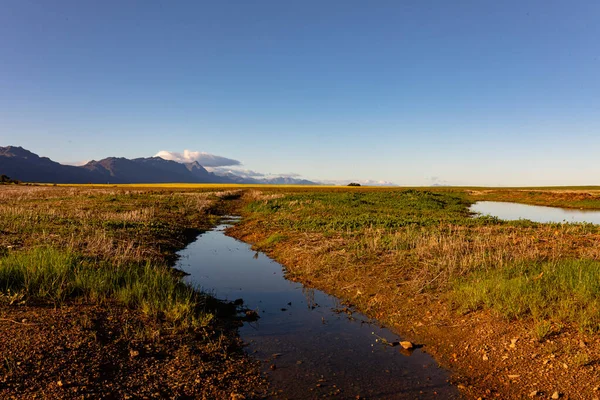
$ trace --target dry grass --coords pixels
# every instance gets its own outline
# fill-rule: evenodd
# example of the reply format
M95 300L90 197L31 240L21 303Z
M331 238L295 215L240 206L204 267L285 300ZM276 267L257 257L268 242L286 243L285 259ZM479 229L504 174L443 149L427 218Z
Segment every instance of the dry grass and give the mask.
M521 221L509 223L483 218L471 219L466 209L469 203L461 200L461 194L416 192L410 191L401 192L352 194L342 193L320 194L316 193L290 194L282 198L281 193L249 194L250 205L246 223L238 228L236 235L245 237L262 249L274 252L287 266L291 277L316 283L325 288L350 288L342 295L367 299L364 310L381 309L382 304L388 305L393 315L393 305L401 303L409 296L425 295L448 299L447 304L469 309L485 306L504 310L506 304L497 299L493 301L466 295L469 287L477 288L485 276L493 277L494 281L487 280L485 285L500 285L509 278L496 271L508 271L518 266L537 266L528 270L555 274L552 282L570 287L571 260L600 261L600 232L597 227L587 224L539 224ZM568 315L559 309L557 301L536 292L536 316L570 322L577 320L572 313ZM540 288L513 281L514 285L505 286L506 296L510 295L516 309L533 310L525 304L531 300L530 295ZM594 294L596 289L586 283L586 277L573 285L584 293L589 287ZM509 317L528 318L532 313L509 313ZM476 294L493 298L492 293L482 290ZM574 301L592 303L587 299ZM585 273L592 273L592 269L584 269ZM564 279L558 276L564 272Z
M49 245L119 262L141 262L150 260L161 261L167 247L174 247L183 242L183 230L190 228L210 225L204 215L216 199L211 191L202 193L136 190L108 188L36 186L0 186L0 248L30 248L41 245Z

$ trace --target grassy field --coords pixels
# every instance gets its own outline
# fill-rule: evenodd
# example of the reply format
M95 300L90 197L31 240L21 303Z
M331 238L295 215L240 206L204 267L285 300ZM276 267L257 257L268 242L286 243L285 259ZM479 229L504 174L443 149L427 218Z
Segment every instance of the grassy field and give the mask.
M0 185L0 355L0 396L80 398L84 396L199 397L228 397L232 394L253 394L261 390L262 382L258 370L243 354L235 333L236 323L221 311L230 308L182 283L181 278L171 267L177 250L182 248L200 232L213 226L226 199L237 196L235 192L214 190L190 192L158 189L33 186ZM69 362L59 369L57 359ZM119 377L114 376L114 367L120 369ZM212 381L229 377L218 385ZM81 372L72 366L81 364Z
M464 312L486 307L493 308L509 318L531 317L548 319L563 323L577 322L579 328L595 333L600 329L600 316L596 299L600 294L598 254L594 240L600 231L593 225L538 224L526 221L505 222L489 217L473 218L468 209L472 201L469 195L462 193L419 191L411 189L399 191L351 193L310 193L294 194L266 201L251 202L248 206L248 218L260 221L262 228L274 233L257 243L257 247L267 249L275 244L285 245L286 240L307 234L323 237L337 244L336 251L343 251L348 262L343 271L349 281L360 279L367 266L374 262L379 269L384 261L386 278L401 277L401 283L415 292L445 293ZM326 269L328 262L338 263L338 257L328 260L329 254L321 261ZM312 277L321 271L315 270Z
M594 340L600 330L600 228L590 224L540 224L528 221L505 222L491 217L473 217L467 207L480 199L600 210L599 188L394 188L159 184L155 185L0 186L0 351L4 356L0 397L7 393L76 398L82 394L95 395L163 397L192 396L215 398L264 393L264 386L255 364L241 354L233 324L219 314L219 303L181 283L171 269L175 251L185 246L199 231L212 227L220 213L242 212L244 220L229 233L251 243L285 265L288 277L337 295L411 339L422 342L440 362L458 374L455 381L468 397L520 398L535 390L549 391L559 387L572 398L588 398L599 379L600 345ZM228 201L242 194L244 208L236 210L240 201ZM516 376L524 377L521 385L512 384ZM105 365L119 365L119 375ZM79 360L80 370L67 366ZM129 380L119 380L116 376L134 376ZM63 370L76 371L65 378ZM53 363L55 359L66 360L67 364ZM68 383L82 380L83 386Z
M246 194L247 204L243 224L233 229L232 234L266 252L285 265L288 277L319 288L351 301L363 311L400 331L441 343L451 340L460 341L467 348L495 349L501 339L510 344L515 337L535 342L528 351L535 356L553 345L548 343L577 337L582 343L592 343L600 328L600 250L597 245L600 235L599 227L589 224L540 224L528 221L505 222L491 217L472 217L467 208L476 200L517 201L522 203L592 208L600 208L600 193L585 191L448 188L328 190L296 189L292 192L281 189L254 191ZM574 348L569 344L565 353L559 348L552 351L561 357L571 373L581 378L590 374L600 379L593 366L600 358L600 348L591 346ZM464 364L450 357L451 366L461 365L467 378L478 361L465 356ZM472 326L457 339L451 328L439 332L440 327L460 326ZM437 349L440 359L459 352L439 345ZM544 369L522 363L511 367L518 371ZM471 383L473 395L486 394ZM530 392L504 392L515 398ZM478 329L491 334L472 337ZM507 361L503 360L495 368L506 367ZM495 342L480 343L482 337ZM558 377L565 384L568 380Z

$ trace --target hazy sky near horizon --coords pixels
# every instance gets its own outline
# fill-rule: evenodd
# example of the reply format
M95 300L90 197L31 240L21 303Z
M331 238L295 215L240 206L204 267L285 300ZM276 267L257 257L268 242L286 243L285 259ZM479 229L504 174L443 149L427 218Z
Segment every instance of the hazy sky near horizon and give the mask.
M434 183L462 185L576 185L600 183L600 1L580 1L416 1L172 1L0 0L0 145L19 145L63 163L114 156L147 157L164 150L202 152L241 161L244 168L267 173L297 173L312 179L370 179L391 181L403 185L428 185Z

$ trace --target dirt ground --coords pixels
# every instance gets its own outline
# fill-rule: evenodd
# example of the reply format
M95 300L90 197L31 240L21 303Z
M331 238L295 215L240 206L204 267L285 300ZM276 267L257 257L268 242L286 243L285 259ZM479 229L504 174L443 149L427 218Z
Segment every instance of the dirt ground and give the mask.
M112 304L102 305L75 304L56 308L49 306L0 306L0 399L51 398L79 399L84 398L126 399L131 398L208 399L261 398L267 385L258 370L259 366L240 351L240 343L231 327L210 332L210 340L200 339L189 333L175 332L171 334L132 310Z

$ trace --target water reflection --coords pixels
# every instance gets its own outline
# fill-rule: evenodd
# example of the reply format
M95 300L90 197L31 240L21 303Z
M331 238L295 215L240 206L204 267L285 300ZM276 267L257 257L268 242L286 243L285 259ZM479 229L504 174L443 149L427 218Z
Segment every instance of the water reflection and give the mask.
M480 201L472 205L470 210L483 215L493 216L503 220L513 220L526 219L534 222L547 223L587 223L600 224L600 211L566 209L553 207L535 206L506 202Z
M394 347L380 343L400 341L395 334L372 323L366 317L347 308L336 298L285 279L280 265L259 252L252 251L249 246L224 234L225 224L212 231L205 233L181 253L182 257L177 267L189 273L188 281L210 291L220 298L231 300L242 298L246 306L260 314L260 320L240 327L240 335L248 344L248 351L264 363L265 372L269 373L274 388L279 391L276 398L303 399L334 395L343 398L361 397L386 399L403 398L458 398L458 391L446 382L448 373L438 367L434 360L421 350L403 353L400 346ZM377 337L385 340L377 342Z

